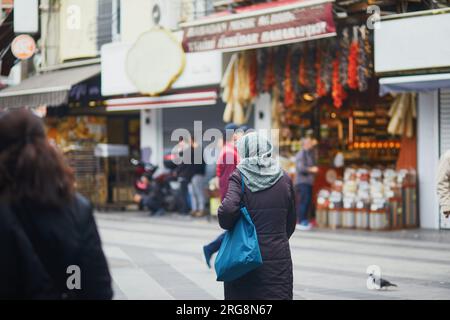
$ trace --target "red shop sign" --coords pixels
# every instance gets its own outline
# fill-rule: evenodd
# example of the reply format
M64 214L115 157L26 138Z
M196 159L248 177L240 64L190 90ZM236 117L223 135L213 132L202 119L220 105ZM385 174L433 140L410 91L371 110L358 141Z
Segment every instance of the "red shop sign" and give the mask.
M254 10L246 10L236 14L229 14L211 18L207 17L201 20L182 24L184 33L183 46L187 52L194 52L214 50L229 51L266 47L335 36L336 30L332 10L332 0L321 0L299 1L288 0L270 3L263 6L255 6Z

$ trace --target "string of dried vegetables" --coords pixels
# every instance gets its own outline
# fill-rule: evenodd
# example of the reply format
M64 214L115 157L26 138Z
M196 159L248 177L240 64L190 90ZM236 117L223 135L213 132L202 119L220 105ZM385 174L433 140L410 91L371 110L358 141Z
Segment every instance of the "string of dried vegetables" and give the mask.
M268 53L268 62L265 74L264 81L264 92L270 92L273 87L275 83L274 58L274 50L270 49Z
M249 52L249 78L250 84L249 82L250 90L250 98L253 99L257 97L258 93L257 82L258 84L258 68L257 55L255 50Z
M351 89L355 89L355 90L359 88L358 79L358 69L359 49L358 34L356 29L354 27L353 32L353 38L350 46L348 60L348 78L347 83L349 88Z
M266 71L266 69L268 65L269 58L268 49L264 48L263 49L257 50L256 49L257 63L257 92L263 93L267 92L264 83Z
M288 56L289 50L288 46L281 46L276 49L275 60L275 77L276 85L281 95L281 99L284 99L284 89L283 87L284 83L285 73L286 61Z
M323 55L321 69L321 75L324 88L325 95L329 93L331 88L332 76L333 58L333 54L335 45L335 41L333 40L325 40L323 46Z
M369 79L372 75L372 71L374 68L372 57L372 47L370 43L371 43L371 35L374 33L370 33L368 29L366 27L365 29L364 48L368 61L367 68L367 72Z
M301 59L301 51L299 47L297 47L292 50L291 55L291 61L290 76L293 89L294 97L294 101L297 101L301 94L301 87L299 82L298 75Z
M291 73L292 52L291 51L287 53L286 59L285 70L284 91L284 104L286 108L292 107L295 103L295 95L293 90L293 86L292 82Z
M316 92L316 68L314 68L316 61L316 48L313 44L309 44L306 46L305 65L306 76L307 86L307 90L311 92Z
M332 86L332 93L333 105L338 109L342 107L343 101L346 97L346 93L340 79L340 63L341 61L339 53L335 59L334 58L333 65Z
M305 44L300 50L301 50L301 54L300 58L299 69L298 81L300 85L302 90L306 91L306 89L308 86L306 71L306 64L307 48Z
M326 92L324 83L322 77L322 64L321 66L323 55L324 57L323 50L321 43L322 44L320 41L319 44L316 49L316 58L315 62L314 67L316 71L316 77L315 81L316 85L316 93L318 97L322 97L326 95Z
M358 40L359 44L359 49L358 72L358 81L359 91L362 92L367 90L368 88L368 76L369 78L368 69L368 58L366 54L365 45L364 40L366 36L366 28L367 27L363 26L360 28L358 28L359 33L360 31L360 36Z
M251 101L250 84L250 74L249 70L250 68L250 64L249 53L246 51L239 54L238 73L239 80L238 81L239 85L238 90L238 99L241 105L245 106Z
M349 32L348 27L344 28L342 32L342 36L339 42L340 57L340 61L339 70L340 81L344 88L348 87L347 86L348 76L348 63L349 51L350 43Z

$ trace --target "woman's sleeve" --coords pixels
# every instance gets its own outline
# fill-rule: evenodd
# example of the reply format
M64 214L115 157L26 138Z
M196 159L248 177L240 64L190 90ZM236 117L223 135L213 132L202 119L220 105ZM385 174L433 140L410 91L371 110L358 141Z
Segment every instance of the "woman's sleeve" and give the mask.
M83 226L85 226L85 230L83 238L81 258L83 262L81 268L81 285L82 283L81 293L82 299L108 300L113 298L112 281L106 258L103 251L100 238L95 220L92 211L90 207L87 220Z
M286 229L288 238L290 238L292 235L294 233L297 221L296 209L295 200L295 194L292 182L290 178L289 179L289 193L290 197L289 204Z
M228 190L222 203L218 210L218 218L220 226L224 229L228 230L232 229L236 222L240 216L240 212L241 188L241 183L240 179L234 174L232 174L229 180Z

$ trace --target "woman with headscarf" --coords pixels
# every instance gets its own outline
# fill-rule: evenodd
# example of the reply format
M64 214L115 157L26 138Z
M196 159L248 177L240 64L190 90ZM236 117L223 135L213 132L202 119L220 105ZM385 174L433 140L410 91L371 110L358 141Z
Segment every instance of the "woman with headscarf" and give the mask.
M232 229L240 216L240 208L241 196L255 225L263 262L261 266L234 281L224 283L225 300L248 299L291 300L293 296L293 275L289 239L295 230L296 218L294 189L290 178L280 167L277 160L273 158L273 147L269 140L253 131L239 139L237 146L240 162L236 169L230 177L228 190L218 212L219 223L222 228L228 230ZM245 192L241 192L241 177L243 177L245 185Z

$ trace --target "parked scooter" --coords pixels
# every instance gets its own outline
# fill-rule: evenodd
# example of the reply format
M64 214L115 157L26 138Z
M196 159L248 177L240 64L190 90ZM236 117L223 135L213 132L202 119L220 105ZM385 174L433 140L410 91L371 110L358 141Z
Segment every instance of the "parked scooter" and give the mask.
M139 204L139 210L150 210L151 215L161 215L164 213L163 200L163 195L157 181L154 179L154 175L158 168L157 166L134 159L131 159L130 163L136 167L135 173L136 175L136 179L134 185L136 192L134 197L134 201Z
M155 176L155 172L158 170L158 166L140 161L132 158L131 162L136 168L136 177L135 188L136 192L135 201L140 204L140 209L148 209L154 213L159 215L165 212L173 212L177 210L178 206L177 196L178 192L177 182L174 176L173 169L170 163L171 159L165 157L164 161L165 171Z

